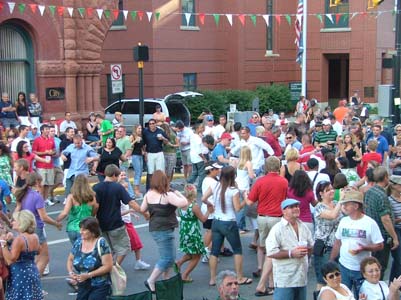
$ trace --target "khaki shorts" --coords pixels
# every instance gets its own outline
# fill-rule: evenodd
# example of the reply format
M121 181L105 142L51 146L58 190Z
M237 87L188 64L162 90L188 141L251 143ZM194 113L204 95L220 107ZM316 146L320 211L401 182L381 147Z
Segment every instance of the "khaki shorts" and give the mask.
M63 170L59 167L55 167L54 170L54 183L55 185L59 185L63 183L64 175L64 174Z
M182 151L181 152L181 156L182 164L185 165L191 165L190 153L190 149Z
M113 257L126 255L131 251L131 247L129 237L124 224L123 226L114 230L108 231L104 231L102 232L102 236L106 239L111 249L113 256Z
M281 217L276 217L262 216L258 215L257 218L258 227L259 233L259 247L263 247L267 246L265 245L266 239L272 227L276 224L281 220Z
M46 169L38 168L37 171L39 175L41 175L43 182L42 180L42 185L47 186L53 186L55 181L55 173L54 168L50 169Z

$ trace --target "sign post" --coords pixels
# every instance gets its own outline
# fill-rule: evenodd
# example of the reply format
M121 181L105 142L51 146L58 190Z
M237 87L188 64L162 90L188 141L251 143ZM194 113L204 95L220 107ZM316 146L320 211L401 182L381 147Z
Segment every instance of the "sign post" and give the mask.
M111 75L112 93L115 94L120 94L123 92L122 75L122 69L121 64L111 64L110 69L111 67Z

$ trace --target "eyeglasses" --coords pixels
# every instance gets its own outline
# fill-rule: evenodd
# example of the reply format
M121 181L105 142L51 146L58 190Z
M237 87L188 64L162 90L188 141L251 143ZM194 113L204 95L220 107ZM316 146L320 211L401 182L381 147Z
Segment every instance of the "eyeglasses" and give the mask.
M327 275L326 278L331 279L331 280L335 278L336 277L340 277L341 275L342 274L338 271L335 272L335 273Z
M153 122L149 123L149 125L156 125L154 124L156 123Z
M253 116L253 119L258 119L260 117L256 116Z
M287 136L286 139L292 139L292 136Z
M400 132L401 132L401 129L398 129L395 131Z
M382 271L378 268L374 269L371 270L365 272L367 273L370 274L376 273L380 273Z

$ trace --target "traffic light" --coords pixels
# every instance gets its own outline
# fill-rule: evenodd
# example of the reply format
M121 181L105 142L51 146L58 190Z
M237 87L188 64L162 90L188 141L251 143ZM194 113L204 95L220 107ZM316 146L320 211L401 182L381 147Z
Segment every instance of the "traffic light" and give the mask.
M373 9L375 8L383 2L385 0L368 0L368 9Z
M342 3L342 0L330 0L330 7L334 7Z

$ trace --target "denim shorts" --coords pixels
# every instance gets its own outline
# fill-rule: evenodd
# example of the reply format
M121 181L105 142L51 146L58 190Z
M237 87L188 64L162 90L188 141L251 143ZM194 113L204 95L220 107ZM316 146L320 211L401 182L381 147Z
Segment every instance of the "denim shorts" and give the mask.
M159 253L159 258L156 264L156 268L162 271L166 271L173 266L176 256L176 250L175 244L174 229L168 229L170 230L158 231L152 231L150 232L153 238L157 245Z
M43 228L39 228L37 227L35 231L35 232L38 236L40 245L41 245L47 242L47 238L46 233L44 227Z
M274 300L306 300L307 290L306 286L304 287L295 287L281 288L275 287L273 296Z
M220 254L220 250L225 238L227 239L230 244L233 251L234 255L242 255L242 247L239 232L238 226L236 221L223 221L214 219L212 225L212 247L211 254L216 257Z

